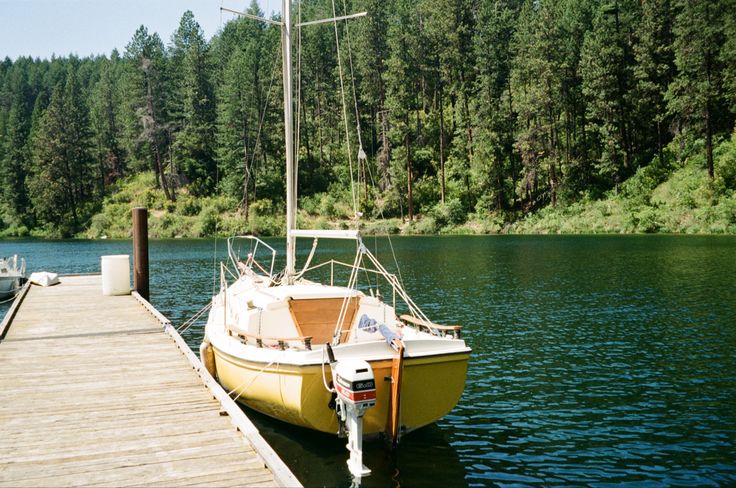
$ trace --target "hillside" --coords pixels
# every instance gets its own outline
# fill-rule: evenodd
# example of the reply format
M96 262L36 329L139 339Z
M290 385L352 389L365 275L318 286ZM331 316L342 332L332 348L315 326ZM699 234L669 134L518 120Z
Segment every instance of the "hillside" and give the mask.
M680 164L665 168L653 164L641 168L617 190L612 190L603 198L595 200L585 198L573 203L547 207L525 216L513 212L478 214L465 214L460 207L452 203L436 205L413 221L399 218L377 219L363 219L359 226L365 234L429 234L442 233L475 234L512 233L522 234L575 233L641 233L736 234L736 148L736 132L731 139L718 145L715 154L717 177L712 180L708 177L703 155L689 158ZM130 236L130 208L144 206L150 209L149 227L152 238L225 236L246 233L262 235L282 235L285 223L281 200L261 199L251 204L247 218L241 210L235 210L238 202L228 197L194 197L185 189L181 189L175 202L167 201L163 191L152 189L156 181L152 172L140 174L120 182L112 195L105 200L102 211L92 218L89 227L79 236L93 238L125 238ZM354 226L347 217L351 213L347 197L340 201L340 195L323 194L302 198L298 219L300 227L323 228L346 228Z

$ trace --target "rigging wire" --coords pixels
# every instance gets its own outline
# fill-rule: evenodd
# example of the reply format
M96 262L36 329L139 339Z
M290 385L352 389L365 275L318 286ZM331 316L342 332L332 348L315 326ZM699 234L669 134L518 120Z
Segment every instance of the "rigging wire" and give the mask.
M255 144L253 150L251 157L251 166L255 169L255 161L258 148L261 138L261 134L264 123L273 86L277 64L277 62L280 58L278 56L274 56L274 60L272 64L271 74L269 84L269 86L264 103L257 131Z
M245 392L266 369L273 365L276 360L273 360L267 364L256 373L253 377L248 379L231 390L226 393L236 401L242 396ZM232 397L232 394L238 391L238 390L242 390L234 397Z
M301 99L302 77L301 58L302 50L301 27L297 27L297 64L296 68L297 82L296 111L297 120L296 121L295 140L293 146L294 153L293 157L294 165L294 171L293 175L294 181L294 196L297 200L298 188L297 184L298 180L299 152L301 117ZM297 15L298 24L301 24L301 2L298 2Z
M397 271L399 282L403 288L404 286L403 278L401 272L401 271L395 252L392 242L391 237L389 233L387 233L387 241L388 241L392 256ZM371 182L371 184L375 189L376 185L375 180L370 165L366 165ZM382 207L379 207L379 211L380 217L384 220L386 220L384 212Z
M345 22L345 29L348 52L348 56L352 89L353 100L356 122L356 129L358 141L358 166L357 170L359 183L362 182L367 185L365 174L365 168L367 164L367 157L362 144L362 135L357 98L357 92L355 84L355 76L353 66L351 43L351 39L349 29L349 22ZM344 12L347 16L347 8L346 1L343 0L343 6ZM368 200L367 187L366 189L364 197Z
M177 333L181 334L185 332L207 311L212 308L212 301L209 301L206 305L183 323L176 329Z
M354 182L352 156L350 144L349 129L347 115L347 106L346 106L342 64L340 50L339 36L338 33L337 22L336 18L333 22L335 36L339 75L341 96L345 129L346 144L350 174L351 194L353 206L354 216L357 220L358 214L358 207ZM333 17L337 17L336 13L335 0L332 0L332 7Z
M362 146L362 140L359 111L357 100L357 92L355 84L355 76L353 67L351 41L348 23L347 21L345 25L351 81L356 122L357 135L359 147L358 160L360 165L362 159L363 168L367 171L371 181L371 186L375 189L376 183L373 174ZM403 288L403 279L393 245L391 239L390 234L386 234L394 263L396 267L399 280ZM343 108L347 133L347 117L345 107L344 92L342 84L342 69L340 59L339 42L337 40L337 29L335 20L336 43L338 42L338 63L340 72L341 87L343 99ZM344 13L347 14L347 8L346 1L343 0ZM336 16L334 0L332 0L333 16ZM382 207L379 214L384 221L385 217ZM351 190L353 189L352 166L351 167ZM348 153L350 159L350 149L348 144ZM352 195L355 203L355 194ZM357 208L354 209L357 217ZM360 172L358 176L360 179Z
M357 137L360 150L362 151L362 140L360 120L357 99L357 94L355 84L355 78L353 66L351 43L349 28L349 22L345 22L346 40L347 40L348 56L350 71L354 106L356 119ZM347 8L345 0L343 0L343 9L347 15ZM333 1L333 7L334 5L334 0Z

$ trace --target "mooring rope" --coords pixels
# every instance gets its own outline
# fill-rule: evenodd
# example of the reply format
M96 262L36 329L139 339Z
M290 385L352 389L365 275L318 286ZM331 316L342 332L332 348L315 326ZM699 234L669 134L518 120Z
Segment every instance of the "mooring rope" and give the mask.
M228 396L230 396L235 392L243 388L241 392L236 395L232 400L236 400L242 396L245 392L260 375L269 367L274 364L275 360L273 360L256 373L254 377L247 381L247 386L245 381L235 388L228 392Z
M209 301L204 307L197 312L190 318L183 323L180 327L176 329L179 334L185 332L207 311L212 308L212 301Z

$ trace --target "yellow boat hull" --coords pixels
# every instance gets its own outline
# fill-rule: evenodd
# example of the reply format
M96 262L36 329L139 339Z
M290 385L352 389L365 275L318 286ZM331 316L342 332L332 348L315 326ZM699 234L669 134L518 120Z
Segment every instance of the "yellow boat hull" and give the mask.
M232 391L232 396L239 402L260 412L288 423L328 433L338 433L338 423L335 410L328 408L332 395L324 388L322 366L318 365L301 366L284 364L266 364L233 357L213 347L216 369L219 381L227 391ZM408 432L432 423L449 413L458 402L463 391L466 378L469 353L457 353L415 358L405 357L401 382L400 413L401 432ZM364 434L377 434L385 431L390 412L390 380L392 363L390 359L369 361L375 375L377 400L376 405L368 410L363 418ZM330 367L326 365L324 371L327 382L331 381Z

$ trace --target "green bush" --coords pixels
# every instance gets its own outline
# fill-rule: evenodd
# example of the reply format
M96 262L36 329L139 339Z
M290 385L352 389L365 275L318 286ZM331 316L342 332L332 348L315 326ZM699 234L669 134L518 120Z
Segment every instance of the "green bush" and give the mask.
M249 208L249 212L257 216L270 216L274 214L274 207L273 202L269 199L260 199L251 203Z
M400 228L401 224L400 219L394 218L392 219L379 219L367 222L362 222L360 230L363 235L381 235L396 234L400 233Z
M658 216L656 211L650 207L646 207L635 215L635 224L637 232L650 233L658 232L660 225L657 220Z
M371 216L374 218L385 218L398 217L406 213L407 210L400 194L397 188L393 187L376 198Z
M241 213L232 213L234 214L229 214L221 218L218 230L218 236L229 237L229 236L244 235L249 233L249 228L248 223Z
M191 196L187 194L181 194L177 200L176 205L176 212L182 215L187 216L193 216L197 215L201 212L202 208L200 200Z
M721 182L725 190L736 190L736 129L729 140L723 142L716 148L714 168L716 178Z
M24 224L13 223L6 228L5 228L0 231L0 237L26 237L32 234Z
M217 235L220 221L220 215L215 208L207 207L200 212L198 222L196 233L196 237L208 237Z
M426 216L409 223L404 229L404 233L413 234L436 234L440 228L435 220L432 216Z
M444 203L439 203L434 206L429 213L429 216L433 218L438 227L444 227L448 225L459 225L465 222L467 215L463 206L459 199L454 198L448 200Z
M277 236L285 234L285 220L282 218L271 216L261 216L255 215L250 218L249 224L250 226L250 233L260 236Z
M99 238L103 236L107 236L108 230L111 225L111 219L109 215L104 213L100 213L93 216L91 220L87 235L92 238Z

